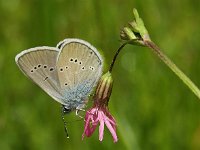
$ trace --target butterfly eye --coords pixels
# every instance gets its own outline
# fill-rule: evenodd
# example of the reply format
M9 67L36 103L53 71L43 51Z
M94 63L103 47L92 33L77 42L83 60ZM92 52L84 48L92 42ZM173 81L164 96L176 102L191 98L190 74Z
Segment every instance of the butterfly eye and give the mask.
M65 106L63 112L66 114L72 111L70 110L72 109L65 108Z
M35 69L37 69L36 65L34 68Z
M65 85L68 85L66 82Z

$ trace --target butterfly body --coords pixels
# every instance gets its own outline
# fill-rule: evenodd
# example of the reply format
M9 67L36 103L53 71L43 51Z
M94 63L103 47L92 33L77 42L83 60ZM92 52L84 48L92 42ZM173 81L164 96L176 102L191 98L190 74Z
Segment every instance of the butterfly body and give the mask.
M64 106L67 112L74 110L79 110L83 108L87 102L88 97L94 87L98 81L101 75L102 71L102 59L98 51L92 45L85 41L78 39L66 39L58 43L57 47L51 47L45 46L33 48L23 51L16 56L15 60L21 71L32 80L39 86L49 95L55 100Z

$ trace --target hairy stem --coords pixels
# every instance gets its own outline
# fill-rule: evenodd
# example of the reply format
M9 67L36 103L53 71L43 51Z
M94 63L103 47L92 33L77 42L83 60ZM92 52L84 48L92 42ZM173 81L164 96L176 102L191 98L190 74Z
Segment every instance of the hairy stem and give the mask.
M170 59L166 56L154 42L150 41L144 41L145 45L151 49L152 49L155 54L172 70L188 87L200 100L200 91L196 85L179 69Z

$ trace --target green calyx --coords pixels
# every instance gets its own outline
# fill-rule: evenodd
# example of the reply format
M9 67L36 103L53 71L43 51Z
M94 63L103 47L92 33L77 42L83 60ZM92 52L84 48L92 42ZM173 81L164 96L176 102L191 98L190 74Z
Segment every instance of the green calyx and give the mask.
M99 105L108 105L108 102L112 91L113 81L112 76L110 72L108 72L104 74L99 81L95 94L95 103Z

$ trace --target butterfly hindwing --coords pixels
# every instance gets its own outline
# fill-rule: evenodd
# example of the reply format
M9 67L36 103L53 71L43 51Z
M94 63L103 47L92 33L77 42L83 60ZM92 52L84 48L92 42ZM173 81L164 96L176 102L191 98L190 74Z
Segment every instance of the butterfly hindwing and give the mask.
M57 64L56 64L58 71L58 76L61 88L64 96L65 96L66 102L70 105L72 105L68 107L79 107L77 106L83 104L89 94L99 79L102 72L102 59L96 48L95 48L87 42L82 40L76 39L66 39L59 45L60 49L57 60Z
M24 74L34 81L36 84L40 86L43 90L57 101L63 104L62 100L61 102L62 96L60 93L60 86L58 81L58 77L56 67L56 61L59 50L56 48L44 46L43 47L39 47L33 48L23 51L16 56L15 60L17 64Z

